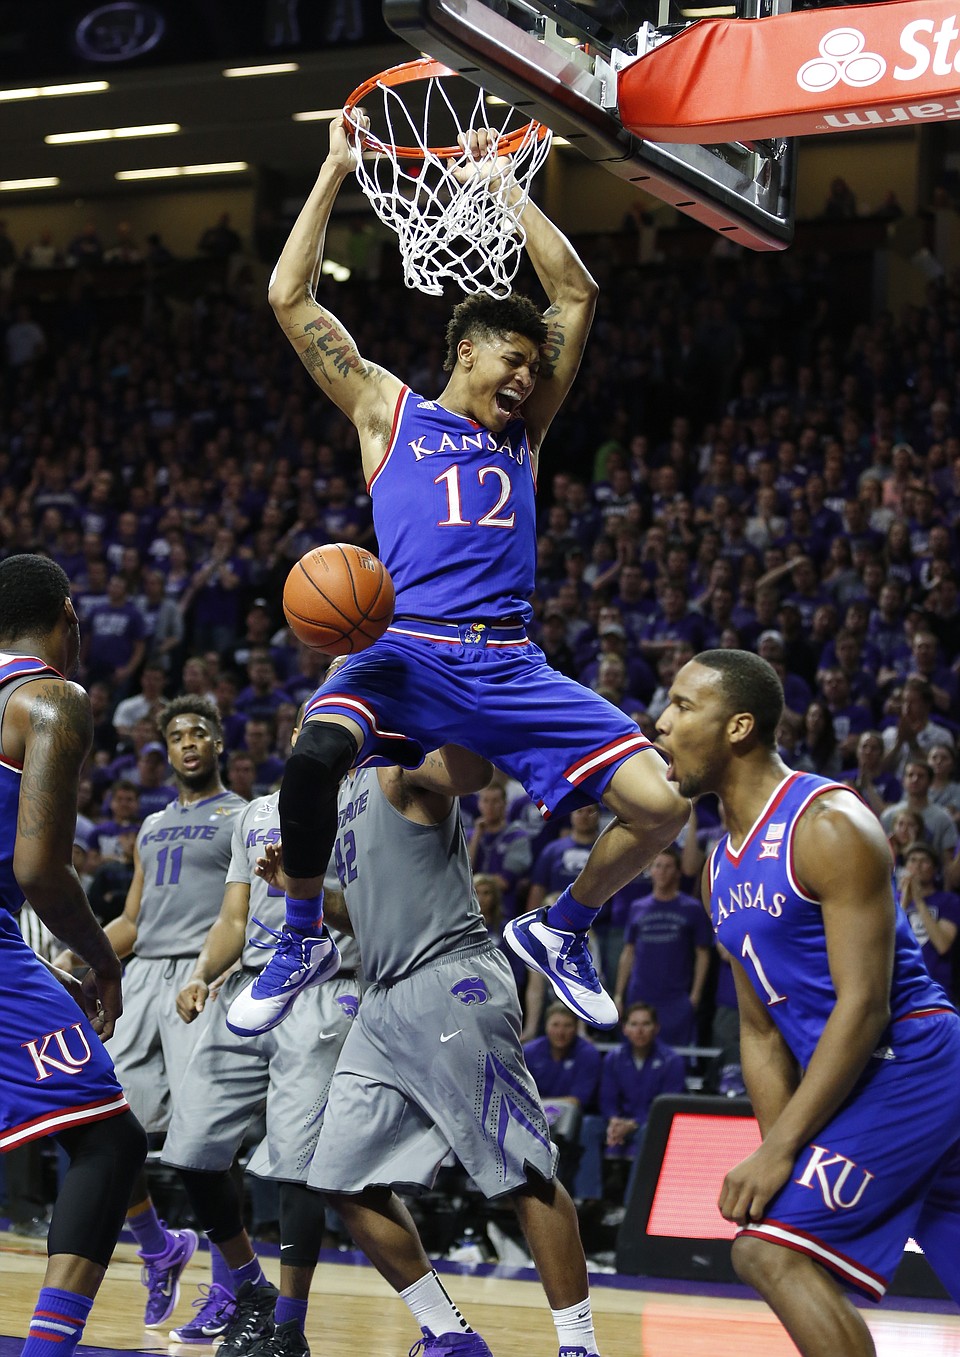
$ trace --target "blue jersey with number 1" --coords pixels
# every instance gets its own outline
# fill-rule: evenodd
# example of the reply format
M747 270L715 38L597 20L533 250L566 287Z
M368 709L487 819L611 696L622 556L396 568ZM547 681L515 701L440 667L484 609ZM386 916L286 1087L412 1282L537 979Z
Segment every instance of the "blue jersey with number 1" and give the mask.
M380 556L391 575L396 591L395 616L447 620L474 619L492 621L516 616L528 621L532 614L528 600L535 586L536 542L535 478L524 421L516 418L499 435L404 388L398 400L390 443L369 484Z
M710 860L711 917L718 940L742 965L752 985L800 1065L806 1068L836 1001L827 952L826 935L819 902L806 893L796 879L793 866L793 838L797 822L810 803L823 793L842 790L853 796L850 788L811 774L794 773L784 779L736 853L730 846L728 834L716 846ZM903 911L897 905L894 962L890 997L891 1023L926 1010L953 1010L944 991L927 973L919 947Z

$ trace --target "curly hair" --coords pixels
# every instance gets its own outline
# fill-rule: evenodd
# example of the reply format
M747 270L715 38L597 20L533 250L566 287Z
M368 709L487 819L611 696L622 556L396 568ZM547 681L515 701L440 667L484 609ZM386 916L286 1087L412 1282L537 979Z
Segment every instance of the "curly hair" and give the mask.
M6 640L29 636L42 636L52 631L63 614L65 601L70 595L69 579L61 567L52 560L39 554L25 553L11 556L0 562L0 638Z
M530 299L515 293L505 298L495 298L482 294L475 294L460 302L454 309L446 330L447 351L443 366L445 371L452 371L456 364L458 346L463 339L486 342L514 333L520 334L540 346L547 339L547 326L542 314Z
M223 730L219 709L213 700L204 696L186 694L179 696L168 703L162 710L158 718L158 726L165 743L167 738L167 731L172 720L181 715L191 715L199 717L207 721L218 741L223 741Z

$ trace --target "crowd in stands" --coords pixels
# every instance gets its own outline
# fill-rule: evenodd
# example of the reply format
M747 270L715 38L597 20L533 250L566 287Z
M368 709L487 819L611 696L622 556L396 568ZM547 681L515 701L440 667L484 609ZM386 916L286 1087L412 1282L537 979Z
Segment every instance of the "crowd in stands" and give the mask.
M960 722L960 281L944 276L928 285L924 304L879 311L849 280L870 275L862 260L797 253L637 265L628 236L578 241L602 288L597 320L574 391L552 428L542 459L533 633L555 667L603 693L652 735L676 670L703 647L747 647L766 658L783 680L787 706L778 739L787 765L849 782L878 813L890 838L904 904L933 971L954 989L953 951L959 925ZM279 600L287 571L307 548L331 540L377 547L353 429L300 368L264 303L224 287L203 292L189 307L151 297L149 326L121 318L88 286L55 310L30 291L21 269L2 295L5 367L0 398L0 540L3 552L45 551L67 570L83 628L82 677L92 696L97 730L78 820L77 863L103 919L121 908L137 825L174 795L154 718L161 703L182 691L213 694L225 723L225 780L247 798L278 784L297 708L322 679L326 662L285 629ZM699 803L681 840L607 905L598 925L596 954L624 1013L623 1045L604 1055L519 967L530 1063L544 1094L601 1121L581 1137L577 1171L595 1175L578 1196L603 1195L591 1143L614 1164L635 1148L652 1092L684 1085L672 1048L703 1044L722 1050L721 1070L735 1063L736 1009L729 966L717 954L696 886L703 859L721 832L715 808ZM520 787L501 780L463 805L469 850L490 929L571 883L604 822L596 807L545 824ZM388 270L379 280L320 285L364 354L430 396L441 390L447 301L412 296ZM213 253L234 233L222 219L205 245Z

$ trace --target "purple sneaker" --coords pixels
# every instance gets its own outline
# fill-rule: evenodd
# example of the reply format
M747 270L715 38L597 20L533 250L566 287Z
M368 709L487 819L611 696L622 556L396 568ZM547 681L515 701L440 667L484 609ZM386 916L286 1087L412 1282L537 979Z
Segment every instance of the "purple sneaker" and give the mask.
M197 1233L190 1229L170 1230L165 1228L169 1243L163 1253L152 1255L139 1252L139 1256L142 1261L141 1282L148 1290L144 1319L145 1327L156 1328L167 1320L177 1305L179 1298L179 1278L197 1248L198 1238Z
M410 1349L409 1357L494 1357L490 1349L478 1333L452 1333L436 1336L428 1328L422 1328L423 1337Z
M207 1285L199 1284L199 1298L193 1302L193 1308L197 1313L183 1325L170 1331L169 1337L172 1342L190 1344L210 1344L225 1331L235 1311L235 1301L230 1292L218 1284Z

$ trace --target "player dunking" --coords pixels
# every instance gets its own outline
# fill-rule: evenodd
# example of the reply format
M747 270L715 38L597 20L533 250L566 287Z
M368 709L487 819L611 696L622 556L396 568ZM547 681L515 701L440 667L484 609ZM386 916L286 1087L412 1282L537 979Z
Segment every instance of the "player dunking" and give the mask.
M308 1181L327 1195L360 1247L407 1304L424 1334L414 1350L437 1357L490 1357L490 1350L453 1304L427 1258L412 1218L395 1191L428 1190L451 1149L484 1196L509 1200L516 1210L551 1306L561 1357L589 1357L597 1352L586 1267L573 1203L556 1178L556 1154L540 1099L519 1047L520 1009L510 966L486 931L476 898L455 795L484 785L491 772L489 763L464 749L447 746L429 754L418 770L362 769L342 781L334 857L349 918L332 915L355 933L369 986L340 1055ZM279 1325L275 1345L256 1349L260 1357L297 1357Z
M535 580L535 484L542 441L577 372L594 311L597 287L564 236L531 202L522 210L527 252L550 300L544 316L526 298L471 297L456 307L447 331L449 381L437 399L423 399L397 377L364 360L341 323L315 298L325 232L339 187L354 165L354 154L339 116L331 123L329 156L280 256L270 287L270 301L285 332L317 384L351 420L359 432L362 467L369 487L380 551L397 591L394 623L373 647L348 661L310 700L305 730L285 771L279 800L289 899L283 941L250 992L263 1028L280 1020L293 993L336 969L332 948L317 932L323 871L335 834L337 785L350 766L376 758L416 767L426 751L451 741L476 751L519 780L548 814L601 798L615 816L579 877L550 909L522 916L507 927L508 942L534 967L543 971L574 1012L598 1026L617 1022L616 1006L600 985L586 946L586 930L605 901L675 837L690 809L663 776L662 762L634 723L600 697L553 670L525 632Z
M79 655L79 627L64 571L41 556L15 555L0 563L0 1030L0 1151L49 1135L61 1145L71 1161L58 1194L49 1231L47 1268L24 1350L25 1357L68 1357L76 1348L121 1229L129 1191L146 1155L146 1136L130 1110L101 1040L110 1037L121 1011L120 963L88 904L72 862L80 772L91 745L93 725L88 695L63 676L73 671ZM41 962L22 939L15 917L26 897L53 935L68 942L90 967L82 985Z
M879 1301L911 1235L918 1240L947 1290L960 1303L960 1017L927 972L907 919L893 897L890 849L876 817L851 789L814 775L792 772L777 756L775 734L784 702L779 680L766 662L749 652L716 650L701 653L679 671L656 729L678 787L687 797L713 791L721 800L727 832L711 854L703 892L718 939L732 956L740 1010L742 1071L764 1139L759 1149L726 1175L719 1201L722 1214L742 1227L732 1249L736 1271L768 1301L805 1357L871 1357L876 1351L868 1329L836 1280Z

